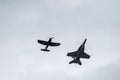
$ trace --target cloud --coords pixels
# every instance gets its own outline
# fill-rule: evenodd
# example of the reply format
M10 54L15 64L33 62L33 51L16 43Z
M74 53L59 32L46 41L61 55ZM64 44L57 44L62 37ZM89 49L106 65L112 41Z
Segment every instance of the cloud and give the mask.
M113 63L108 65L107 65L99 68L93 72L92 72L88 74L84 75L84 77L82 77L82 80L89 80L87 79L92 80L119 80L120 78L119 73L120 75L120 67L119 69L120 65L117 64L117 65Z
M46 2L49 8L58 9L58 10L61 9L74 9L80 6L81 6L82 3L81 0L46 0Z

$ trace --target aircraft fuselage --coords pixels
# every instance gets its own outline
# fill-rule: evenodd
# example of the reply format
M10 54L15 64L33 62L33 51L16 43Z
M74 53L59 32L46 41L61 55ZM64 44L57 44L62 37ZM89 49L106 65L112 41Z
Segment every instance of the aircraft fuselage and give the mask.
M47 41L45 45L49 45L48 46L51 44L52 40L52 38L48 38L50 39Z
M86 40L85 38L85 40L78 50L77 53L77 57L74 59L77 61L79 61L81 57L81 55L84 51L84 47Z

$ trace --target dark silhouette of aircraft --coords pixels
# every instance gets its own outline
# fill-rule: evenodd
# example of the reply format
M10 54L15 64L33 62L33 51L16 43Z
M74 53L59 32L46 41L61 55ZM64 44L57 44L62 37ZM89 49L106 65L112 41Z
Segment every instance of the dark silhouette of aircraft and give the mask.
M69 64L74 63L78 63L79 65L83 65L82 64L80 60L80 58L84 58L89 59L90 57L90 55L86 54L84 51L85 44L87 39L86 38L80 47L79 47L77 51L71 52L66 55L73 58L73 60L69 62Z
M52 42L52 40L54 37L51 38L50 37L48 41L38 40L38 44L39 43L46 46L45 49L41 49L41 51L45 51L49 52L51 50L48 50L49 45L50 46L54 47L52 46L59 46L60 44L61 43Z

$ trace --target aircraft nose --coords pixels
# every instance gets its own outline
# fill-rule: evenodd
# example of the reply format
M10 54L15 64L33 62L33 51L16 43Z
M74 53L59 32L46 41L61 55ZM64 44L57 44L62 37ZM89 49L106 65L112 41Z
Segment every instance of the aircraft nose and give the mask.
M37 40L38 43L40 43L40 40Z
M87 38L86 38L83 43L84 45L86 42Z

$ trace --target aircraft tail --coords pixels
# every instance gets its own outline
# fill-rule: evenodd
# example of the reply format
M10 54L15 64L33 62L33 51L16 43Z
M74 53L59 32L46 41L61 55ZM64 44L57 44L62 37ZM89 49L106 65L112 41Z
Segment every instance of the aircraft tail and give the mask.
M74 59L75 60L70 61L69 64L75 63L79 63L77 64L82 65L81 61L79 59L78 61Z
M77 63L80 65L82 65L81 61L79 60Z
M45 51L49 52L51 50L45 49L41 49L41 51Z
M75 63L75 59L71 61L70 60L69 64Z

